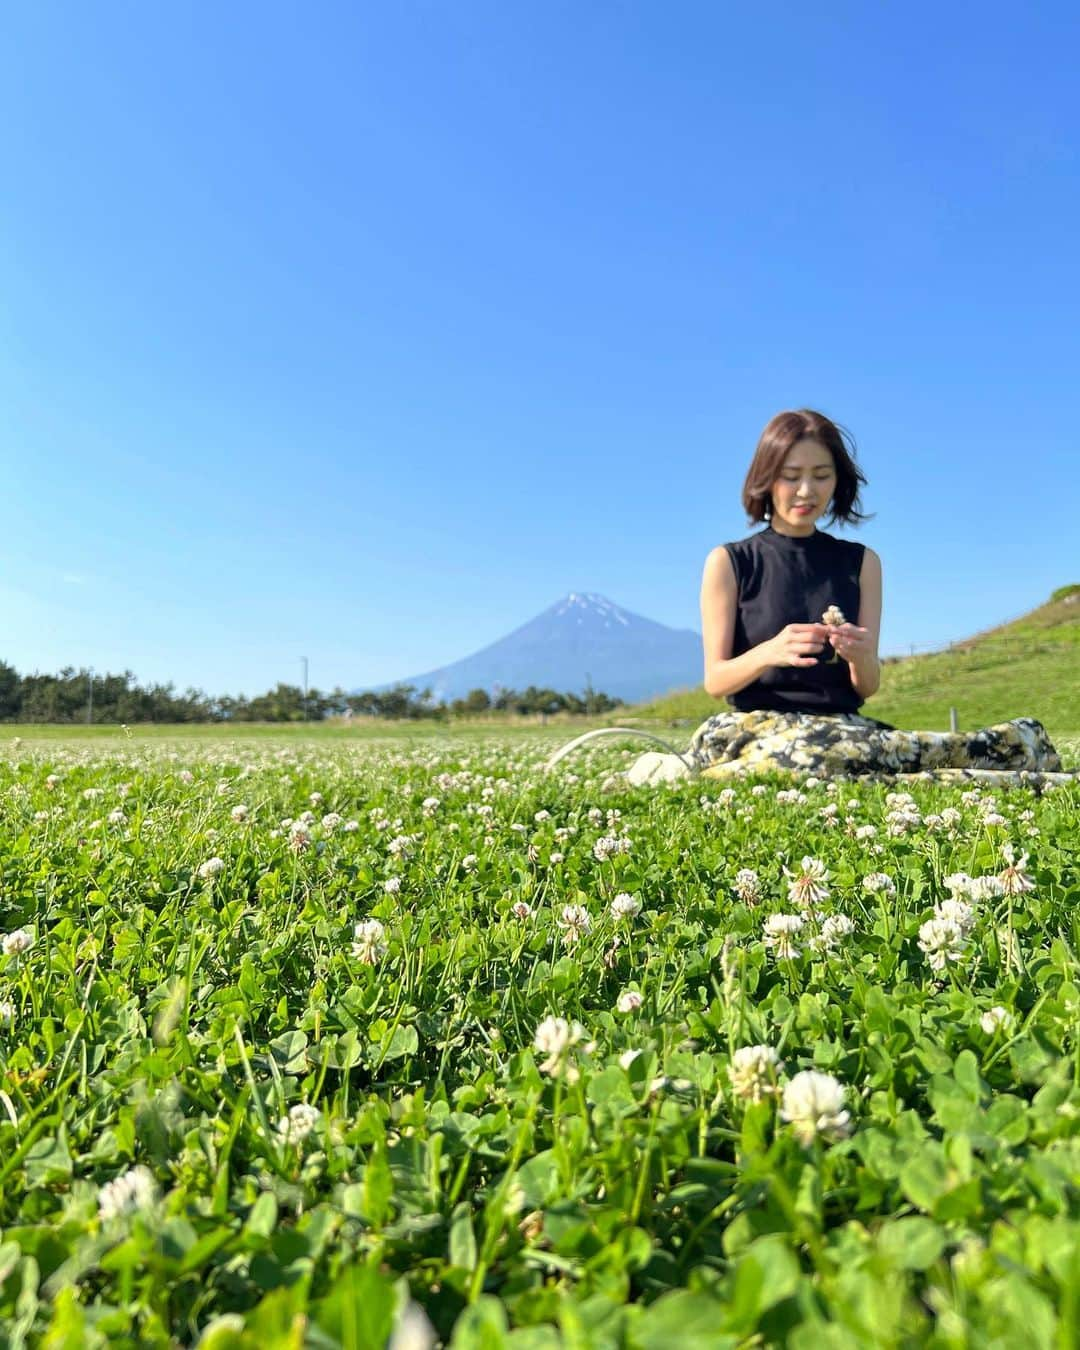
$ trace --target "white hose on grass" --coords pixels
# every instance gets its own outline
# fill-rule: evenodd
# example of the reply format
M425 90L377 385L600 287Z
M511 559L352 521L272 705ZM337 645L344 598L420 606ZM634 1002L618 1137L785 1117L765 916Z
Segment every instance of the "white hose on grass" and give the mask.
M545 764L545 771L549 771L562 759L589 741L602 736L623 735L639 737L653 742L664 747L668 752L675 755L687 768L692 776L696 776L699 771L697 766L669 743L654 734L634 728L618 727L612 727L592 730L577 737L559 749Z

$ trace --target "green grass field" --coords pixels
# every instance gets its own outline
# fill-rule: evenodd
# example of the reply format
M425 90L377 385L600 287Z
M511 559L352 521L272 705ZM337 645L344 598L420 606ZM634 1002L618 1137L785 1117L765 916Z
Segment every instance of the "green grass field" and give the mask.
M984 793L922 783L899 795L880 783L679 783L661 791L605 789L636 747L602 742L545 774L542 763L567 727L445 731L428 727L374 736L305 727L54 734L5 742L0 777L0 1346L143 1350L437 1350L707 1350L1077 1345L1076 1252L1080 1247L1078 789Z

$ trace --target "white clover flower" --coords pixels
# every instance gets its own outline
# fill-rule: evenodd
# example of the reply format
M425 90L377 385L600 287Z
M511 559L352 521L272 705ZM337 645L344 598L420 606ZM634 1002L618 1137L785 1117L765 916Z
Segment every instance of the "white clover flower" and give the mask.
M750 789L752 797L761 797L767 794L768 790L767 786L761 784L757 784Z
M733 889L738 899L749 906L754 905L761 897L761 885L759 875L753 868L742 868L736 874L733 884Z
M954 807L944 807L941 812L941 818L945 827L950 830L955 830L963 820L962 813Z
M862 884L864 891L870 894L882 894L893 897L896 893L896 886L894 881L888 874L877 872L869 874L863 878Z
M800 934L805 922L803 916L792 914L776 914L765 920L763 938L765 946L772 949L777 959L793 959L799 955L801 950L795 940Z
M431 817L436 813L442 803L438 797L430 796L423 800L422 805L422 811L425 817Z
M999 1028L1007 1032L1011 1029L1014 1022L1013 1014L1005 1007L997 1005L983 1013L980 1019L980 1026L987 1035L993 1035Z
M628 893L618 893L611 902L610 911L611 915L616 921L635 918L641 911L642 905L640 900Z
M400 877L395 876L387 878L383 881L382 886L384 893L391 894L397 894L401 891L402 882Z
M944 877L942 883L946 890L955 896L965 896L970 897L973 879L965 872L957 872Z
M963 958L966 948L966 935L957 922L944 918L933 918L922 924L919 930L918 945L926 955L930 966L936 972L942 972L949 962L958 962Z
M1025 851L1017 860L1012 843L1006 843L1002 851L1007 865L997 878L1002 887L1002 893L1009 896L1015 896L1035 889L1035 884L1025 870L1028 862L1029 854Z
M107 819L110 824L117 825L123 825L127 824L127 816L121 808L117 808L109 813Z
M551 1075L558 1071L561 1063L571 1047L580 1041L584 1035L584 1029L580 1023L559 1017L549 1016L538 1025L534 1037L534 1047L536 1051L546 1056L546 1060L539 1066L540 1072Z
M633 1063L643 1052L640 1048L631 1048L621 1053L618 1061L620 1066L627 1072Z
M514 822L510 824L510 830L516 833L521 834L527 833L527 826L520 822Z
M387 952L387 945L384 940L385 932L383 924L376 918L356 923L354 931L353 955L363 963L373 965Z
M321 1112L307 1103L300 1103L291 1107L287 1115L278 1121L277 1128L285 1143L292 1145L299 1145L313 1132L321 1118Z
M194 780L194 775L190 770L184 769L178 772L179 780L185 784L191 784Z
M975 925L976 912L972 905L962 899L951 897L938 903L934 908L934 917L943 921L955 924L965 937Z
M783 1120L791 1124L798 1140L805 1146L809 1146L818 1135L828 1139L842 1139L851 1132L850 1114L844 1107L846 1091L843 1085L831 1075L806 1069L795 1075L785 1086L780 1113Z
M554 851L550 854L549 861L550 865L555 866L561 863L565 860L565 854L559 851Z
M998 827L1007 826L1008 822L1007 818L995 811L989 811L982 815L982 822L985 827Z
M520 920L528 919L533 913L532 908L527 902L520 900L513 904L511 908L511 913Z
M551 819L551 812L545 809L540 809L534 815L534 821L537 823L541 823L550 819Z
M313 807L321 804L324 800L322 792L314 791L309 796L309 802Z
M901 806L887 812L885 817L888 835L897 838L906 836L922 824L922 817L919 811L913 806Z
M198 869L198 874L201 879L208 880L213 880L225 870L225 861L219 857L211 857L202 863Z
M342 827L343 833L353 833L359 831L359 822L354 819L350 819L345 821Z
M794 904L807 908L819 904L830 896L830 891L824 883L829 879L829 873L822 861L807 856L802 859L800 874L794 874L784 867L785 874L789 879L788 898Z
M461 860L461 869L467 873L474 871L477 868L478 858L475 853L468 853Z
M972 900L981 901L997 898L1005 894L1005 884L1000 876L992 875L973 878L969 890L969 894Z
M231 808L230 815L232 820L236 823L244 823L248 820L250 812L249 807L243 803L238 803Z
M777 1077L784 1066L775 1049L766 1045L755 1045L735 1050L728 1068L728 1073L734 1095L740 1099L759 1104L766 1096L778 1093Z
M287 845L291 851L299 854L306 851L311 846L311 835L306 823L299 819L292 822L288 828Z
M328 833L332 833L342 822L342 817L337 812L330 812L322 817L321 824L324 830Z
M10 1001L0 1001L0 1026L5 1028L9 1027L13 1024L16 1014L15 1004Z
M625 836L620 838L611 834L606 834L593 845L593 857L600 863L606 863L607 859L619 853L630 853L630 841Z
M560 917L557 921L559 927L564 930L564 943L569 946L577 942L581 936L589 931L592 925L591 917L584 906L572 904L563 906Z
M35 939L33 933L25 928L19 928L5 935L2 940L2 948L4 956L19 956L26 952L34 943Z
M153 1175L147 1167L139 1164L99 1189L99 1218L105 1222L124 1216L152 1209L157 1200L157 1187Z
M818 936L814 939L811 945L818 951L831 951L838 947L842 940L855 932L855 924L848 916L841 914L826 917L821 924Z
M866 824L856 827L854 837L858 840L872 840L876 837L878 832L876 827L871 824Z
M637 990L626 990L619 995L616 1005L617 1012L625 1014L636 1011L643 1005L643 996Z

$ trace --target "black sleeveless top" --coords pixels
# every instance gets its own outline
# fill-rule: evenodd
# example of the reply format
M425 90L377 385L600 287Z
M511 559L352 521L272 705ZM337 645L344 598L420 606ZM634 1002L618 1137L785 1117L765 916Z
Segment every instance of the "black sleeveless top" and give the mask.
M737 581L738 599L732 655L737 656L778 634L789 623L819 622L829 605L839 606L848 622L857 623L860 603L859 578L866 546L817 531L807 537L786 536L768 527L746 539L724 545ZM829 662L834 650L828 645L814 667L773 667L727 700L738 711L770 710L794 712L855 712L863 701L854 688L846 661Z

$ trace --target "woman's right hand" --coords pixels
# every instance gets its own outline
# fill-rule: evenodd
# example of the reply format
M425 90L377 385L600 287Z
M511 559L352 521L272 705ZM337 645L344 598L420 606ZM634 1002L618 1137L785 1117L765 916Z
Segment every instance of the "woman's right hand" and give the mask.
M818 664L818 658L826 646L829 630L826 625L819 623L794 623L788 625L773 638L761 645L771 665L777 667L811 667Z

